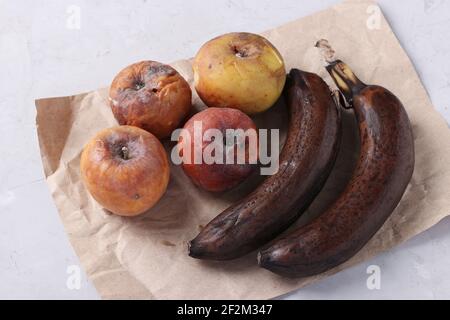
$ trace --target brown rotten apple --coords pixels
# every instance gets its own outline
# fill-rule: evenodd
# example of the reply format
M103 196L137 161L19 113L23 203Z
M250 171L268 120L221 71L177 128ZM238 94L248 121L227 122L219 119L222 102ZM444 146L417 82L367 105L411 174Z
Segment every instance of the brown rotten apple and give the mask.
M82 153L80 167L83 181L88 190L98 203L113 213L124 216L133 216L144 212L154 206L164 193L167 187L169 179L169 163L164 148L158 139L149 132L133 126L118 126L100 131L85 147Z
M248 114L263 112L274 104L281 94L286 78L284 63L281 55L277 50L268 40L261 36L249 33L229 33L210 40L201 47L194 60L193 66L195 87L197 92L206 105L210 107L225 107L236 108Z
M159 138L164 138L169 136L173 130L179 126L181 122L186 116L191 108L191 90L188 84L182 76L174 69L170 66L153 61L143 61L131 65L122 70L114 79L110 87L109 96L110 104L114 115L120 125L131 125L139 127L152 133Z
M198 186L208 191L218 192L230 189L238 185L251 174L258 158L258 138L255 125L251 118L239 110L228 108L209 108L196 114L186 122L177 144L179 155L183 158L182 167L187 176ZM196 148L199 152L199 156L195 159ZM228 129L240 130L230 132Z

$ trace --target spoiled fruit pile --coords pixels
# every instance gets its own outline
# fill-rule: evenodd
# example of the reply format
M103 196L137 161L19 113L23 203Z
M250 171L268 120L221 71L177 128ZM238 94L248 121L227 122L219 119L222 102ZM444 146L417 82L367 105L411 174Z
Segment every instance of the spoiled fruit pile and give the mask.
M259 166L261 139L252 116L267 110L283 95L287 106L289 118L287 138L279 156L278 169L251 192L212 219L189 243L189 255L196 259L229 260L257 251L257 264L284 277L306 277L326 271L346 261L358 252L381 227L400 201L413 173L414 163L414 146L410 123L403 105L393 93L381 86L364 84L344 62L327 56L327 69L340 91L333 93L318 75L293 68L287 76L283 59L279 51L264 37L249 33L229 33L210 40L201 47L193 61L194 83L195 89L207 108L193 115L191 88L185 79L172 67L155 61L143 61L130 65L118 73L110 87L109 97L111 109L119 125L100 132L87 143L82 153L80 166L83 182L94 199L106 210L121 216L158 213L150 210L165 193L170 177L170 161L181 166L194 187L213 193L224 192L241 184ZM341 108L352 108L359 126L360 154L352 176L337 199L317 217L297 228L283 234L307 209L320 192L332 171L341 143ZM169 137L177 141L172 152L165 149L162 143Z

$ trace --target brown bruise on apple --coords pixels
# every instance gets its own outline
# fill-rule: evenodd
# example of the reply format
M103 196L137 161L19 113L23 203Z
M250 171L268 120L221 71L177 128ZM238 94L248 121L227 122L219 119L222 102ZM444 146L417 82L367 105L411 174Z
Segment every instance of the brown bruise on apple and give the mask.
M204 44L196 55L193 65L194 73L194 82L197 93L204 103L210 107L225 107L239 109L248 114L254 114L265 111L273 105L281 94L285 81L286 76L284 62L278 50L266 39L258 35L249 33L230 33L215 38Z
M83 181L88 190L97 202L106 209L116 214L124 216L133 216L143 213L155 205L164 193L168 185L170 172L168 159L163 146L155 136L137 127L125 126L118 126L101 131L86 145L82 153L80 167Z
M232 54L239 58L257 58L261 54L262 54L264 50L263 45L268 43L262 40L266 39L260 39L263 41L254 41L255 37L251 34L247 33L238 33L235 38L235 39L229 42L229 46Z
M219 192L228 190L242 183L252 172L258 157L258 149L254 150L249 149L248 139L246 140L245 149L245 164L236 164L237 154L237 144L234 145L234 164L225 164L226 156L224 153L223 164L208 164L204 162L200 164L194 164L194 139L191 137L190 145L180 137L177 146L180 155L182 156L185 148L191 148L191 160L186 163L183 162L182 167L187 176L198 186L205 190L213 192ZM208 108L196 114L186 122L184 128L191 135L189 136L194 137L194 121L201 121L202 125L202 136L207 129L217 129L222 132L225 138L226 129L241 129L246 130L251 129L256 131L257 129L255 124L250 117L241 111L229 108ZM202 141L202 152L211 142L209 141ZM223 141L224 149L226 141Z
M110 105L114 115L120 125L130 125L139 127L152 133L159 138L169 137L173 130L178 127L188 114L192 106L192 93L188 83L177 71L170 66L153 61L143 61L131 65L122 70L114 79L110 87L109 95Z

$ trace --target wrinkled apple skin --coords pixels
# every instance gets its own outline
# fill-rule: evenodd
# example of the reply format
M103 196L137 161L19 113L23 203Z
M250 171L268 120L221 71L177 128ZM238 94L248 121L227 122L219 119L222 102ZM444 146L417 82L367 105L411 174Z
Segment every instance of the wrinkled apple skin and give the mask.
M194 60L193 65L195 89L202 100L208 107L221 107L236 108L248 114L254 114L262 112L271 107L279 97L282 91L286 77L284 62L280 53L268 40L259 35L248 33L229 33L210 40L201 47Z
M114 115L120 125L130 125L139 127L150 132L161 139L170 136L173 130L177 128L188 114L191 109L192 105L191 99L192 93L188 83L177 71L170 66L153 61L143 61L131 65L120 71L114 79L110 87L109 96L110 105Z
M252 150L246 145L245 154L245 163L237 165L236 161L232 164L225 164L225 153L222 164L215 163L211 164L204 163L198 164L194 164L194 154L195 142L193 138L189 142L180 137L177 146L180 155L184 155L184 150L189 147L191 150L191 158L189 163L182 163L182 167L185 173L194 183L194 184L207 191L216 192L220 192L228 190L238 185L246 179L252 172L256 165L251 163L251 159L257 160L258 154L258 149ZM184 127L192 138L194 135L194 121L201 121L202 125L202 136L207 129L219 129L225 137L225 129L241 129L245 130L252 129L256 131L256 126L252 119L239 110L228 108L208 108L192 116L186 123ZM203 141L201 148L202 151L211 143L208 141ZM235 147L235 160L237 153Z
M80 168L83 181L87 189L97 202L106 209L118 215L125 216L133 216L143 213L155 205L165 192L168 184L170 172L168 159L162 144L154 135L140 128L129 126L118 126L100 131L85 147L81 156ZM123 155L126 149L127 156Z

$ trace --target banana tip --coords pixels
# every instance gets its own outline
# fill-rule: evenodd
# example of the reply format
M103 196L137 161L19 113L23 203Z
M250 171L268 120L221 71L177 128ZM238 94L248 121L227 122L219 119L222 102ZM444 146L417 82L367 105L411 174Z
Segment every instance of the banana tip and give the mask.
M192 240L187 242L187 251L188 255L194 258L196 258L197 257L196 250L195 246L193 246Z
M198 245L194 240L190 240L192 241L188 241L187 245L188 255L193 258L200 259L204 258L206 253L203 247Z
M191 246L191 241L188 241L187 244L187 250L188 254L190 254Z
M257 255L257 264L260 265L261 259L261 252L258 252Z
M257 253L257 262L258 266L262 267L267 269L267 263L269 262L270 258L271 257L264 254L261 251Z

